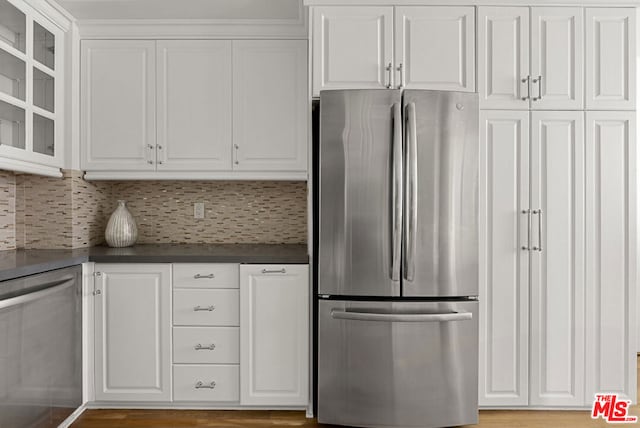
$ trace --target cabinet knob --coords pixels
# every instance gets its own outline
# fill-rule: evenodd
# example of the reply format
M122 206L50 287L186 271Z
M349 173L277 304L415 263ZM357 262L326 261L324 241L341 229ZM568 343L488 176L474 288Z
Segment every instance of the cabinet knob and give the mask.
M150 160L146 162L148 162L148 164L153 164L153 162L154 161Z
M94 291L93 294L94 296L99 295L101 295L101 290L98 289Z

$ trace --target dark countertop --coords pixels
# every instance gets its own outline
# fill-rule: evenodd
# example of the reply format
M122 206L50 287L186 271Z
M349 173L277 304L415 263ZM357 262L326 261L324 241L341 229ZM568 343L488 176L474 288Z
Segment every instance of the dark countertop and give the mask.
M80 264L88 261L104 263L242 263L265 264L308 264L307 246L303 244L148 244L122 248L112 248L105 246L68 250L20 250L0 251L0 281Z

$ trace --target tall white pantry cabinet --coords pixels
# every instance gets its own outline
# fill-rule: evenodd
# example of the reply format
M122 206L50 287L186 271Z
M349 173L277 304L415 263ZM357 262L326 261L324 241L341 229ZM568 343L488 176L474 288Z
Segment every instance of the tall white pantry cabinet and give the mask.
M479 405L486 407L588 407L597 392L615 392L636 400L635 328L637 163L635 135L635 8L529 7L482 7L478 7L478 84L481 108L480 123L480 358Z
M307 0L310 19L312 96L318 96L320 90L351 88L392 88L437 89L478 92L480 104L479 251L480 314L479 405L485 408L589 408L596 392L615 392L636 400L636 326L637 226L636 77L636 8L610 1L582 3L578 0L539 3L514 0L497 7L494 3L478 1L448 6L429 1L400 0L395 2Z

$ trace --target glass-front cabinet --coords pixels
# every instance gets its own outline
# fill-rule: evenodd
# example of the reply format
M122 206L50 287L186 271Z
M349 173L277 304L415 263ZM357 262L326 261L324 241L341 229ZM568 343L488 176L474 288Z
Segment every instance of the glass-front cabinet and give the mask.
M64 34L62 30L20 0L0 0L0 168L10 169L14 161L17 170L25 170L22 163L33 164L37 172L57 176L62 163L63 118L62 105L63 58L62 51Z

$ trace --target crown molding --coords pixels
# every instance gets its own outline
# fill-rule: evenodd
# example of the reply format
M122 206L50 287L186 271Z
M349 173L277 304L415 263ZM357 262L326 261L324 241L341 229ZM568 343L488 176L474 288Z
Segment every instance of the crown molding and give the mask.
M294 19L139 19L77 20L81 39L198 39L223 38L244 39L308 39L308 15L301 1L299 5L298 16Z
M386 0L303 0L304 6L356 6L360 5L379 6L444 6L529 6L533 7L538 6L576 6L599 7L635 7L640 6L640 0L398 0L394 1Z

